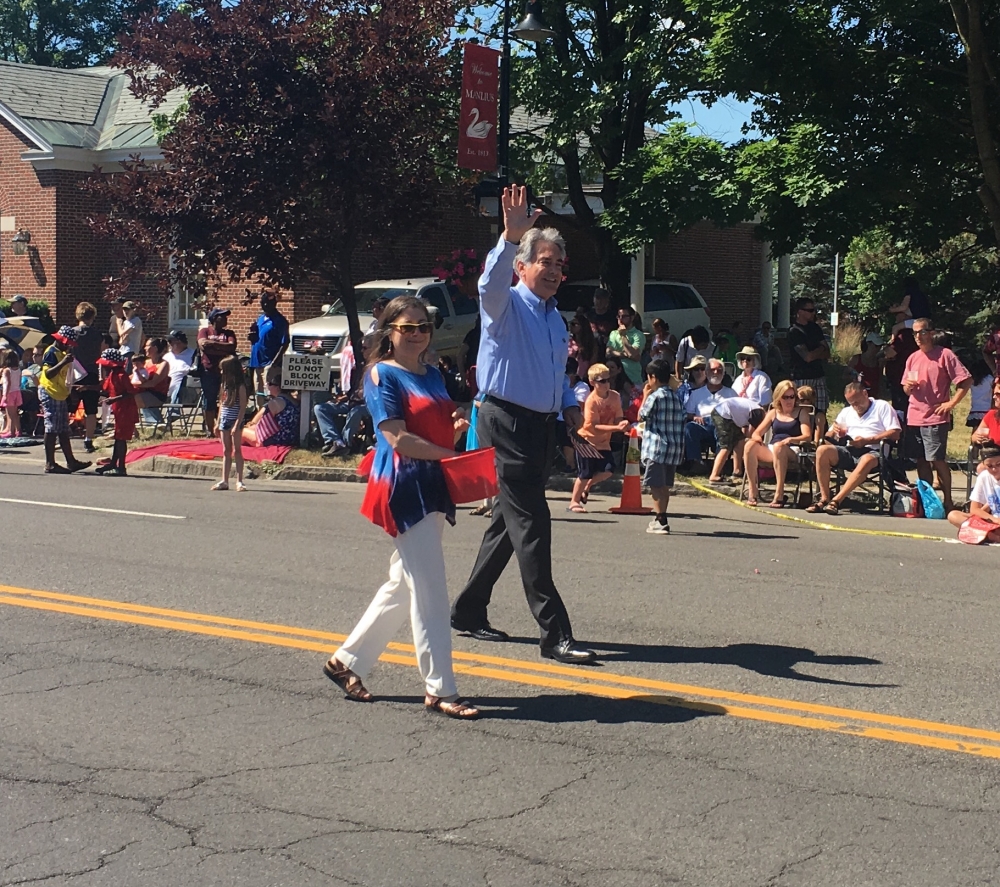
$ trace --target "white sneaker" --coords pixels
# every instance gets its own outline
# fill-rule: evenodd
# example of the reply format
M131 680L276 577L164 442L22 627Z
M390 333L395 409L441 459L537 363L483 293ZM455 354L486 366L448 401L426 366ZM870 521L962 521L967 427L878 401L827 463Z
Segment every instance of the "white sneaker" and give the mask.
M243 482L237 482L236 489L237 492L246 492L247 488Z
M669 535L670 533L669 525L665 524L660 524L658 520L653 519L647 527L646 532L647 534L660 535Z
M229 484L225 481L220 481L211 487L211 491L225 491L229 489Z

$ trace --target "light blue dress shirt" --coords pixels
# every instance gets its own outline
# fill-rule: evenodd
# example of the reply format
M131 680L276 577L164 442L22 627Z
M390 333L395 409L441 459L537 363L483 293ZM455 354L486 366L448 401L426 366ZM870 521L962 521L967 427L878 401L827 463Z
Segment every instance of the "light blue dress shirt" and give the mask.
M578 406L565 371L568 354L569 333L554 298L544 300L533 294L523 282L514 287L510 286L514 258L518 247L501 237L496 247L488 254L479 284L482 333L477 365L477 383L482 395L491 395L537 412L552 413Z

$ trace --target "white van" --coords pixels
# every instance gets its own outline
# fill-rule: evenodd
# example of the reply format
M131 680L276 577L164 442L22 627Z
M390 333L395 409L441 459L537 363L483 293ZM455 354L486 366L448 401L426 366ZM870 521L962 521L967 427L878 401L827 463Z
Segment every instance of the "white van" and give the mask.
M356 285L355 290L360 325L363 334L372 322L371 305L378 298L390 299L403 295L414 295L427 303L436 326L432 345L439 355L456 356L464 338L474 325L478 312L478 301L466 296L451 284L429 277L391 280L376 280ZM323 312L320 316L295 323L290 326L290 352L299 354L321 351L332 356L334 378L339 381L340 353L349 340L347 315L343 302L339 299L332 304L323 306Z

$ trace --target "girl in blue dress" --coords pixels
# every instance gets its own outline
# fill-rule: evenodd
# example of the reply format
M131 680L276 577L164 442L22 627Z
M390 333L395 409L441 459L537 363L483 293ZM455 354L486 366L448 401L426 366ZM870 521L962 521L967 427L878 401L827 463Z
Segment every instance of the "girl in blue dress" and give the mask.
M468 425L449 397L440 370L423 362L434 327L423 301L407 296L392 300L382 314L364 382L365 399L373 421L376 442L361 513L392 536L397 547L390 560L389 576L348 638L324 666L324 673L355 701L374 701L362 682L410 612L418 668L426 684L426 709L459 719L478 718L479 710L458 695L452 665L450 615L442 541L445 522L455 523L455 506L447 492L440 461L453 456L456 435Z

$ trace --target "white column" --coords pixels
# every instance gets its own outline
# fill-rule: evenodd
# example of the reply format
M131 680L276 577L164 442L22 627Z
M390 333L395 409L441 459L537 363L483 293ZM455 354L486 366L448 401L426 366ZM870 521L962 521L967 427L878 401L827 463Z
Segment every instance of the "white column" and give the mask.
M778 275L778 285L777 326L786 330L790 325L790 255L779 256Z
M765 242L761 249L759 311L760 316L758 325L765 322L773 323L772 311L773 303L773 273L772 262L769 256L770 244Z
M644 314L644 292L645 270L645 249L641 248L631 259L631 272L630 281L631 305L640 314ZM642 322L647 326L645 316Z

